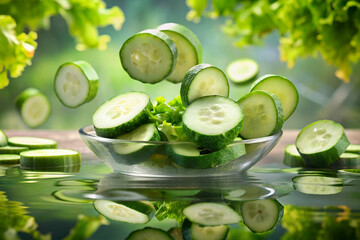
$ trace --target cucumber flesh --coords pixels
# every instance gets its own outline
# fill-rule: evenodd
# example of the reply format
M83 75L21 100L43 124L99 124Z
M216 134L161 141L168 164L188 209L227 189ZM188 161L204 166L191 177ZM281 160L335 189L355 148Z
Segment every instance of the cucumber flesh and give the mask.
M133 232L125 239L128 240L169 240L173 240L173 239L170 234L160 229L158 229L150 227L146 227L144 228Z
M56 74L54 84L55 93L62 104L68 107L73 108L79 107L81 105L92 100L96 96L98 88L98 82L99 78L97 74L90 64L84 61L74 61L65 63L60 66Z
M353 153L349 153L345 152L346 153L341 154L339 159L332 163L331 166L334 169L359 169L360 167L360 154Z
M6 134L0 129L0 147L5 146L8 144L8 138Z
M257 62L251 59L239 59L234 61L229 64L226 70L228 76L231 81L235 83L244 83L252 80L255 78L259 71L259 66Z
M19 154L24 151L29 150L29 148L28 147L24 147L8 146L2 146L4 147L0 147L0 154Z
M305 162L296 148L295 144L290 144L285 147L285 151L284 156L283 163L288 166L293 167L305 167L306 165L306 163Z
M360 144L351 144L346 148L345 152L360 154Z
M16 154L0 154L0 164L18 164L20 161L20 155Z
M186 218L182 226L182 233L183 239L188 240L192 240L190 239L197 240L225 240L228 234L229 230L230 229L228 225L210 226L201 226L197 224L193 223L192 223L187 219Z
M51 139L34 137L30 137L24 136L25 137L19 136L17 137L11 137L8 139L8 143L10 146L25 147L29 148L30 149L37 149L52 148L56 148L57 146L57 142Z

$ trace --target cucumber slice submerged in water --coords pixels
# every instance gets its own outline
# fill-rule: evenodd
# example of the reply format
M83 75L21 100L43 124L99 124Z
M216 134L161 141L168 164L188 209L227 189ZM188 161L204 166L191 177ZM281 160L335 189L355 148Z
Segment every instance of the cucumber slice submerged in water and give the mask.
M191 30L184 26L179 24L173 23L165 23L167 24L160 25L157 29L167 34L175 43L178 52L177 57L175 68L171 74L166 79L170 81L176 83L183 81L185 75L188 70L192 67L200 63L202 56L202 48L200 42L196 36Z
M55 77L54 86L55 92L57 96L61 103L68 107L73 108L79 107L81 105L92 100L96 96L98 88L98 82L99 78L96 72L88 62L82 61L75 61L73 62L67 62L61 65L57 71Z
M5 146L8 144L8 138L6 134L0 129L0 147Z
M180 92L182 101L185 106L187 106L194 100L204 96L215 95L223 96L228 98L229 92L229 86L228 81L224 73L218 68L208 64L200 64L191 68L186 74L182 83Z
M175 67L177 56L177 50L174 41L166 34L158 30L149 29L136 34L125 41L120 50L119 54L122 66L125 70L132 78L145 83L156 83L168 77L173 71Z
M230 80L235 83L244 83L252 80L255 78L259 71L259 67L257 62L251 59L239 59L230 63L226 69L227 74Z
M51 139L35 137L31 137L23 136L25 137L19 136L17 137L11 137L8 139L8 143L10 146L25 147L26 147L30 149L37 149L52 148L56 148L57 146L57 142Z
M144 228L133 232L125 239L128 240L170 240L174 240L169 233L166 232L160 229L158 229L150 227L146 227Z
M201 226L197 224L193 223L192 223L187 219L186 218L182 226L182 235L184 240L225 240L227 236L230 229L229 226L225 225L213 226Z
M50 102L46 96L37 89L33 88L28 88L21 93L16 99L15 104L17 109L20 114L23 121L26 125L32 128L38 127L44 123L48 118L50 114L51 108Z
M147 94L140 92L131 92L119 95L109 100L102 105L97 109L93 115L93 124L97 135L104 137L116 137L123 134L127 133L135 129L148 120L149 112L153 107Z

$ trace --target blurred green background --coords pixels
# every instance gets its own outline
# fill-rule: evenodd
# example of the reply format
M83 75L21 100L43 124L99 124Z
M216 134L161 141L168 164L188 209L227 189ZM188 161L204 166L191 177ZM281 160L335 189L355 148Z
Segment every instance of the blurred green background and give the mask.
M211 64L225 71L227 65L233 60L246 57L254 59L259 63L260 69L259 76L271 73L285 76L295 84L300 94L300 101L297 109L284 125L284 129L301 129L310 122L320 119L329 119L339 122L346 128L360 128L360 63L355 65L350 83L344 83L334 76L335 68L327 64L321 57L315 58L310 57L298 60L293 68L289 69L286 63L280 61L278 48L279 44L279 34L275 32L266 37L263 45L243 48L237 48L233 46L234 39L225 35L220 29L226 20L220 17L216 19L202 18L199 23L187 21L186 16L189 10L185 0L156 0L136 1L132 0L112 1L106 1L108 7L119 6L125 14L125 21L121 31L116 31L111 27L100 28L100 32L111 36L111 41L105 51L90 49L80 52L75 49L75 41L69 34L65 21L59 16L51 17L50 30L38 30L38 46L31 66L28 66L19 78L10 79L10 85L0 91L0 129L27 129L17 112L14 104L16 96L23 90L29 87L36 87L48 97L52 106L52 111L48 121L39 128L48 129L77 129L92 123L92 113L106 100L116 95L134 90L147 92L153 101L158 96L164 96L166 100L170 100L179 94L180 86L166 81L153 85L145 84L131 79L123 69L120 63L118 52L123 42L132 35L147 28L154 28L161 24L168 22L175 22L187 26L198 36L203 48L203 62ZM54 75L58 67L65 61L84 60L90 63L96 70L100 78L98 94L94 100L75 109L70 109L62 105L55 95L53 88ZM248 90L249 85L237 85L231 84L230 95L232 99L237 100Z

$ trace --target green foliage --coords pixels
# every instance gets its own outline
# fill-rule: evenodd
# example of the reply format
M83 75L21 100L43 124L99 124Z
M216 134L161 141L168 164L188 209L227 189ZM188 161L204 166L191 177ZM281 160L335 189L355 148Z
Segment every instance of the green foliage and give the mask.
M111 38L107 35L100 35L98 31L98 27L104 27L111 24L117 31L121 28L124 21L124 15L120 8L114 7L107 9L105 3L101 0L14 0L10 1L2 0L0 3L0 42L1 46L0 53L0 90L9 84L8 72L12 78L19 77L26 66L31 64L31 59L37 46L36 41L37 36L34 31L44 28L50 28L50 18L55 15L61 15L65 20L69 28L69 32L77 40L77 49L82 50L89 48L94 48L105 49L107 43ZM30 30L28 34L24 32Z
M224 15L227 19L223 29L225 33L239 39L235 42L235 46L240 47L252 44L259 44L266 35L276 30L280 33L280 48L281 60L287 61L289 67L293 66L298 58L310 56L316 57L319 53L326 62L337 67L336 76L345 81L349 81L352 70L352 63L356 63L360 58L360 2L355 0L309 0L305 1L299 0L231 0L227 1L213 0L207 11L202 10L208 6L201 5L201 11L195 7L197 0L187 0L187 5L193 9L189 11L188 19L197 21L200 14L213 18ZM194 10L197 14L190 14Z
M175 125L181 123L183 114L185 109L184 105L182 103L180 95L175 98L169 102L167 104L164 97L157 97L156 100L156 104L153 111L150 115L150 118L154 121L159 123L160 124L164 122L165 121L169 123L171 123Z
M153 202L153 204L156 210L157 210L155 216L159 221L162 221L166 219L172 219L176 220L179 224L181 226L185 219L185 217L182 213L183 209L190 204L190 201L174 201L164 202L160 201L158 202Z

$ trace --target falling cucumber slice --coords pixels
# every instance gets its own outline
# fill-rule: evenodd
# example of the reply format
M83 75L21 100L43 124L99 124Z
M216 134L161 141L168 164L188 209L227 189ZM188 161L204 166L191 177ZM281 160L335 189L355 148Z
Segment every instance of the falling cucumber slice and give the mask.
M10 146L25 147L29 148L30 149L37 149L52 148L52 149L57 147L57 142L51 139L34 137L29 137L23 136L25 137L20 136L18 137L11 137L8 139L8 143Z
M24 151L29 150L29 148L28 147L24 147L8 146L2 146L4 147L0 147L0 154L19 154Z
M296 147L301 155L305 161L308 167L326 167L338 160L341 154L344 153L349 144L349 141L346 135L345 136L344 128L339 124L330 120L319 120L308 125L301 130L296 139Z
M262 90L273 94L279 97L283 108L284 116L284 121L288 119L292 115L296 108L299 100L298 92L295 86L291 81L284 77L276 75L265 75L256 80L252 85L250 91Z
M352 153L360 154L360 144L351 144L346 148L345 152Z
M149 113L153 108L152 104L148 95L144 93L140 92L131 92L119 95L109 100L103 104L97 109L93 115L93 124L97 135L104 137L113 138L132 131L134 130L147 121L149 116Z
M182 235L184 240L189 240L193 239L200 240L225 240L227 236L230 229L228 225L210 226L201 226L197 224L193 223L192 223L187 219L186 218L182 226Z
M284 122L284 118L282 105L280 99L276 95L263 91L253 91L247 94L246 94L238 100L238 103L242 108L244 112L244 119L243 126L240 132L241 136L246 139L256 138L268 136L276 133L281 130Z
M171 74L166 79L175 83L182 82L187 71L192 67L200 63L202 58L202 48L200 42L195 34L191 30L184 26L179 24L173 23L166 23L156 28L167 34L175 43L178 52L177 57L175 68Z
M221 96L228 97L229 93L229 84L225 74L218 68L213 66L209 64L198 64L190 69L185 75L184 79L181 85L180 93L182 102L185 106L187 106L196 99L204 96L215 95Z
M133 231L126 239L127 240L170 240L174 240L170 234L164 230L151 227L145 227L145 228Z
M92 100L96 96L98 89L98 82L99 78L96 72L93 68L88 62L82 61L75 61L73 62L67 62L61 65L58 69L55 76L54 86L55 92L58 98L62 104L70 108L75 108L79 106Z
M306 165L305 161L304 160L296 148L295 144L290 144L285 147L285 150L283 162L284 164L290 167L305 167Z
M0 129L0 147L5 146L8 144L8 138L6 134Z
M20 155L16 154L0 154L0 164L18 164L20 161Z
M166 34L158 30L153 29L149 29L134 35L125 41L120 50L119 54L122 65L125 71L129 74L131 78L138 80L145 83L149 83L153 84L161 81L167 78L174 70L178 53L174 41Z
M47 169L58 168L62 167L67 166L77 165L81 163L80 153L74 150L64 149L38 149L34 150L25 151L20 153L20 165L22 168L37 169Z
M50 114L51 108L50 102L46 96L37 89L33 88L28 88L18 95L15 102L16 109L17 109L24 123L28 126L32 128L38 127L44 123L48 118Z
M360 167L360 154L353 153L349 153L345 152L346 153L341 154L339 159L335 161L331 164L331 167L334 169L359 169Z
M259 71L259 66L257 62L251 59L239 59L230 63L226 69L227 74L230 80L235 83L244 83L253 80L257 75Z

